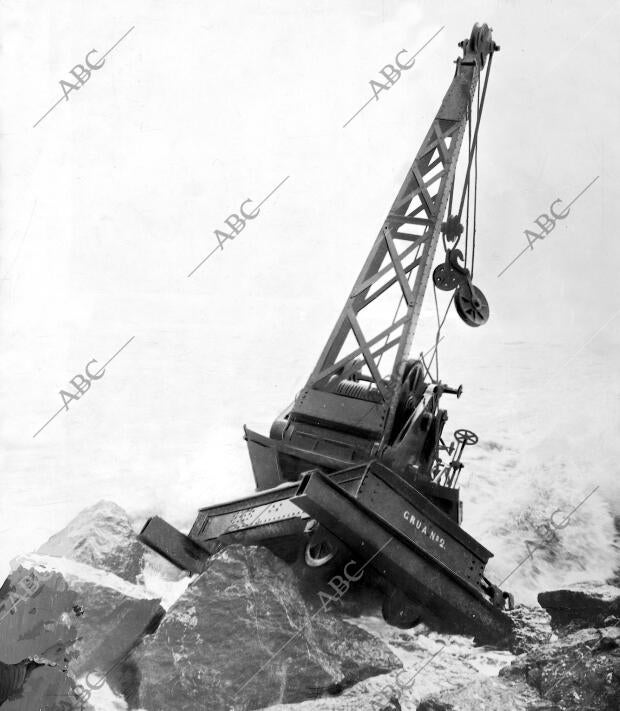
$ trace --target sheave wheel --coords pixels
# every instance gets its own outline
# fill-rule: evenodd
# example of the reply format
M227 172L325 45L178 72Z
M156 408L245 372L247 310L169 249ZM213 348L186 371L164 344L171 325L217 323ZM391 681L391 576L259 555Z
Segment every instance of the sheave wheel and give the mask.
M486 323L489 317L489 308L488 303L482 291L473 285L469 286L462 286L457 289L455 293L455 306L458 314L463 321L468 325L472 327L477 327Z

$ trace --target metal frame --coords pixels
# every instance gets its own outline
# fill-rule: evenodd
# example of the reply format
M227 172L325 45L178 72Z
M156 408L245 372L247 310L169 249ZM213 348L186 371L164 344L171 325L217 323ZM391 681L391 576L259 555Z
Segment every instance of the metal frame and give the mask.
M376 409L383 426L383 444L390 431L398 402L403 372L415 332L434 256L463 138L469 115L471 100L479 78L480 63L475 52L468 49L469 43L465 42L464 58L458 61L453 81L386 218L337 322L304 389L293 406L292 417L304 415L304 402L313 390L315 403L317 393L335 393L340 383L347 380L366 380L377 397L376 405L369 404L370 409ZM364 311L377 299L381 299L394 286L399 287L407 312L381 331L366 332L359 321ZM390 372L382 372L381 362L383 355L396 349ZM340 352L351 333L357 345L344 354ZM333 409L333 399L327 404L327 409ZM348 395L338 393L339 397L351 399Z

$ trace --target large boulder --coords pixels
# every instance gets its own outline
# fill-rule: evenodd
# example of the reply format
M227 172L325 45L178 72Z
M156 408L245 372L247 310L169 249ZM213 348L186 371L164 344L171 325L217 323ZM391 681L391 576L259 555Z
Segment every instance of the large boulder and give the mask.
M385 624L382 620L372 617L365 617L355 620L357 624L384 641L401 659L404 668L367 679L346 690L342 694L310 700L299 704L286 704L268 707L270 711L413 711L421 701L430 695L469 685L483 678L494 676L515 656L504 650L475 646L472 639L457 635L442 635L422 625L410 630L400 630ZM538 696L528 689L529 695Z
M226 711L232 707L252 710L280 703L293 703L330 693L336 694L359 681L400 667L401 663L385 644L371 634L331 613L311 609L300 593L297 579L290 568L264 548L231 546L211 559L208 569L185 592L171 608L155 634L144 642L132 655L140 676L138 699L140 707L152 711L164 709Z
M577 583L561 589L539 593L538 598L539 604L551 615L551 624L556 630L572 631L576 629L592 627L601 627L605 625L605 620L611 616L620 617L620 588L607 584L585 583Z
M60 573L46 570L33 571L27 567L19 566L10 575L0 589L0 661L3 665L4 695L9 698L2 705L2 711L30 711L41 708L61 708L61 701L72 702L74 681L63 672L69 660L70 649L77 639L76 620L77 594L69 589ZM38 659L44 664L30 669L27 660Z
M524 605L517 605L513 610L506 613L512 618L514 623L510 643L510 650L515 654L521 654L528 651L541 644L548 642L551 638L553 633L550 622L552 617L541 607Z
M144 634L153 631L164 613L159 603L142 588L111 574L74 561L32 554L18 559L16 567L0 589L0 661L7 665L14 665L33 657L50 666L34 669L23 688L24 709L39 708L37 699L42 695L54 696L58 700L68 696L76 680L86 676L96 687L101 686L106 673L136 645Z
M500 671L500 678L525 681L536 689L543 698L564 710L615 711L620 707L620 630L616 626L602 629L581 629L540 646L519 657L508 666Z
M126 512L113 502L101 501L96 504L83 510L64 528L53 536L37 550L38 554L72 559L112 573L131 582L135 583L143 568L144 548L137 538Z
M0 662L0 705L3 711L32 711L42 709L46 711L92 711L93 707L87 703L82 704L77 702L76 688L72 680L57 667L30 660L25 660L14 665L4 665Z
M541 704L540 696L522 680L489 678L476 681L472 683L429 696L418 705L416 711L482 711L508 711L529 711L546 708Z

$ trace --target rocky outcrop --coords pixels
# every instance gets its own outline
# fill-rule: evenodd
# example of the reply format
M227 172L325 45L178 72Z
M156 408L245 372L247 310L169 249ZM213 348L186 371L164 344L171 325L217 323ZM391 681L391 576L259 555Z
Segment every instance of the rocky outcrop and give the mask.
M620 628L612 627L600 629L582 629L542 645L521 656L500 672L500 678L525 681L536 689L546 701L557 705L557 709L580 711L588 710L615 711L620 707Z
M515 627L510 651L475 646L471 638L437 633L422 625L408 631L387 626L376 612L376 600L356 602L354 590L327 610L320 610L320 583L313 576L311 584L264 548L232 546L210 559L208 570L190 584L175 571L162 571L143 551L124 512L117 506L104 502L84 511L40 549L48 553L20 557L0 591L0 711L138 709L149 711L210 711L268 709L272 711L604 711L620 708L620 590L612 585L582 584L540 594L541 607L519 606L510 613ZM160 596L169 610L164 619ZM77 700L80 681L83 700Z
M3 711L57 711L93 711L93 707L87 703L82 704L77 702L76 688L74 682L58 668L44 664L28 663L18 686L13 689L3 702L3 696L0 694L0 703Z
M570 632L576 629L605 626L605 620L611 616L620 618L620 588L611 585L591 583L579 583L561 589L540 593L538 597L539 604L551 615L551 623L554 629Z
M69 651L77 638L77 632L73 624L76 618L77 595L69 589L60 573L51 571L34 571L20 565L7 579L0 589L0 658L7 672L6 691L7 700L2 705L2 711L30 711L41 708L54 708L52 700L59 709L61 700L71 701L74 682L63 672L69 660ZM24 669L23 677L15 672L25 660L32 657L39 658L43 665Z
M550 622L550 616L543 608L518 604L513 611L507 612L513 620L514 624L509 646L511 651L515 654L521 654L528 651L542 643L548 642L551 638L553 633Z
M231 546L211 560L207 571L194 582L170 609L156 633L145 641L132 657L140 672L139 705L150 711L173 708L177 711L198 711L206 706L212 711L227 710L233 706L250 710L281 703L293 703L323 695L336 694L359 681L398 668L401 664L397 657L376 637L332 614L311 610L300 594L297 580L289 567L264 548Z
M427 697L417 707L417 711L482 711L527 711L533 711L533 709L542 709L540 696L525 681L492 678L488 678Z
M64 528L53 536L37 550L38 554L72 559L112 573L131 582L135 583L143 567L144 547L138 540L125 511L114 503L106 501L100 502L82 511Z
M38 708L36 699L45 695L69 702L75 700L70 696L75 680L89 673L96 675L91 679L96 683L120 659L127 655L145 633L153 630L163 614L159 601L149 596L145 590L111 574L74 561L34 555L19 558L19 564L0 589L0 660L6 665L14 665L33 656L47 665L45 669L35 668L21 690L21 695L26 699L24 709Z

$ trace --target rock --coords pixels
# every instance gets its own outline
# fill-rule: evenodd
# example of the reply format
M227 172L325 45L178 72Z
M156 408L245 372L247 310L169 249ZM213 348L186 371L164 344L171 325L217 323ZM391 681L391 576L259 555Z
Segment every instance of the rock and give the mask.
M569 632L582 628L604 626L604 619L611 615L616 616L620 615L620 588L607 584L585 583L578 583L562 589L540 593L538 597L539 604L550 614L552 627L557 630Z
M616 559L618 564L611 578L606 581L609 584L620 588L620 514L616 514L614 517L615 535L613 545L616 552Z
M13 664L6 664L0 661L0 705L10 698L20 695L25 683L33 671L38 668L44 666L54 667L56 664L42 662L29 658Z
M134 584L143 567L144 547L138 540L125 511L116 504L106 501L102 501L82 511L63 529L54 535L37 550L39 554L72 559L112 573Z
M77 632L71 627L72 608L77 596L68 589L61 575L57 573L36 575L20 566L7 579L0 589L0 658L4 665L13 667L29 657L36 657L48 664L34 668L17 683L13 682L7 701L2 704L2 711L30 711L41 708L62 708L61 701L72 702L74 682L63 671L68 660L68 650L75 641Z
M427 697L417 706L417 711L482 711L507 711L528 711L540 701L540 696L522 680L517 681L493 678L487 678L462 686Z
M107 572L97 570L78 562L32 554L19 559L19 565L11 574L0 590L0 660L8 665L36 655L40 660L57 665L57 669L35 670L32 675L34 682L23 686L33 694L24 709L39 709L36 705L40 689L51 684L45 693L66 696L71 692L74 680L90 672L90 681L97 684L104 673L120 658L127 655L146 632L152 631L164 613L157 599L152 599L143 589Z
M443 635L431 630L423 624L411 630L400 630L386 625L382 620L375 617L365 617L355 622L390 646L403 662L403 668L389 673L367 679L353 686L337 696L320 698L298 704L270 706L267 711L393 711L397 702L404 711L412 711L423 700L441 691L466 686L481 678L494 676L515 657L505 650L475 646L472 639L457 635Z
M301 595L296 577L289 567L265 548L231 546L211 559L208 569L193 583L170 609L156 633L145 641L132 656L141 674L139 707L153 711L173 708L177 711L192 711L208 707L210 711L226 711L233 706L250 710L278 704L295 703L329 694L337 695L358 681L399 668L401 663L385 644L369 633L331 613L312 611Z
M37 655L43 659L63 665L65 661L67 650L76 641L77 633L74 624L76 617L73 607L77 602L77 593L69 589L63 577L59 572L41 569L33 570L27 565L15 568L0 589L0 660L6 664L15 664L26 658Z
M94 707L86 703L77 702L76 684L59 669L46 666L38 666L30 671L19 690L13 694L4 703L0 702L3 711L61 711L94 711Z
M521 605L517 605L514 610L507 613L514 620L514 625L510 643L510 650L515 654L521 654L533 648L538 645L549 641L553 633L550 623L551 617L546 611L539 607Z
M455 707L451 704L441 701L436 698L430 698L421 702L417 707L417 711L454 711Z
M620 647L620 627L614 626L610 627L607 627L600 630L601 636L600 649L612 649Z
M518 658L500 672L500 678L522 679L535 688L547 701L555 703L562 709L579 711L616 710L620 707L620 659L617 636L613 628L599 629L581 629L534 649Z

